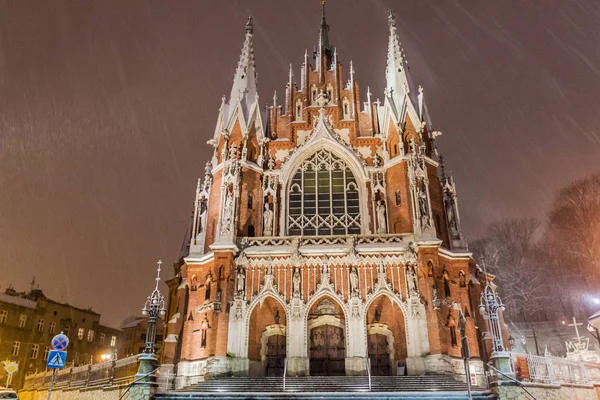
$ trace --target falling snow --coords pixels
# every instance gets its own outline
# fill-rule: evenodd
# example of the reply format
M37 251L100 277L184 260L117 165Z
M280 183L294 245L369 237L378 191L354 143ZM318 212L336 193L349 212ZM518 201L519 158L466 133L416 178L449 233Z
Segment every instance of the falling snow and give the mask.
M127 314L137 313L152 285L156 258L176 260L189 219L196 181L211 150L205 141L212 137L221 96L229 90L243 38L246 15L255 17L255 50L261 99L270 99L274 90L283 91L291 61L297 74L305 49L315 46L320 10L317 1L237 1L167 2L163 1L67 2L40 0L1 2L0 15L0 291L11 283L18 289L25 289L34 274L48 296L100 311L109 321L117 322ZM375 97L383 97L387 30L386 9L393 8L414 80L423 86L436 129L445 132L439 143L460 189L461 215L468 237L477 237L488 222L505 217L537 217L545 213L557 188L600 169L600 4L596 0L528 2L329 0L330 37L346 69L352 59L364 93L369 85Z

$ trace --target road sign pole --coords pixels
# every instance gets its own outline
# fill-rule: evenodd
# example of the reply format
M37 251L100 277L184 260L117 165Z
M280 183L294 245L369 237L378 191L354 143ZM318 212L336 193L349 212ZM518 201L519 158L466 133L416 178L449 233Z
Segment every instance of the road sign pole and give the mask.
M47 400L50 400L53 386L54 384L56 372L56 369L53 369L53 371L49 388Z

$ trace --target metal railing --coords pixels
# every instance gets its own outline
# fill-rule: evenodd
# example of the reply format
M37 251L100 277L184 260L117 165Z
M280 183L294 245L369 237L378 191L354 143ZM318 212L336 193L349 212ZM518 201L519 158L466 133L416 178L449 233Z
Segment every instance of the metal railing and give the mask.
M84 365L65 369L57 371L54 386L55 389L60 388L81 388L102 387L127 384L132 382L137 371L138 359L140 355L136 355L127 358L90 365ZM47 389L50 384L52 373L50 370L40 372L27 375L25 381L23 389L28 390L36 390Z
M368 376L369 392L373 391L372 390L371 370L371 360L368 356L368 353L367 355L366 362L367 366Z
M541 356L511 352L510 354L512 369L517 380L521 382L526 382L546 384L560 384L587 385L600 384L600 364L585 362L550 356Z
M283 381L283 390L285 393L286 389L286 383L287 367L287 363L288 359L287 356L284 360L284 364Z

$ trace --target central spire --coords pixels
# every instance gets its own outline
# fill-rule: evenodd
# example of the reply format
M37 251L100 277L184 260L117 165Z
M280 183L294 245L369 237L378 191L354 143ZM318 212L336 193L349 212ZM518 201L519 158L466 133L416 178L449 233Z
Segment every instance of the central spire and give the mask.
M320 41L319 45L325 50L331 51L332 50L330 45L328 36L329 26L326 21L326 15L325 6L326 2L325 0L321 0L322 12L321 24L319 30L320 37Z

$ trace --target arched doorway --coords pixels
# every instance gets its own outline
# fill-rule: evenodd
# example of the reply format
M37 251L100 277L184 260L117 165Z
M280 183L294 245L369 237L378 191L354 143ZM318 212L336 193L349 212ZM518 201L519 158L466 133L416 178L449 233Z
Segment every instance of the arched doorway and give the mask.
M265 350L265 354L264 356L266 365L265 368L265 376L283 376L286 353L286 338L285 331L281 329L281 325L272 325L267 327L267 329L263 335L265 338L263 346Z
M371 374L378 376L401 375L406 374L406 366L405 362L407 355L405 320L404 315L401 308L386 295L381 295L372 302L367 312L367 336L368 354L371 364Z
M278 301L271 297L267 297L257 304L252 311L249 322L248 331L248 344L249 376L279 376L283 375L283 367L285 362L286 352L286 339L287 335L286 316L284 308Z
M310 371L310 375L314 376L325 375L345 375L346 342L345 333L345 326L342 312L338 305L328 298L325 298L314 305L309 313L308 328Z
M380 333L373 333L368 335L368 351L370 362L371 374L377 376L387 376L391 375L390 370L391 370L390 361L390 353L388 335Z

